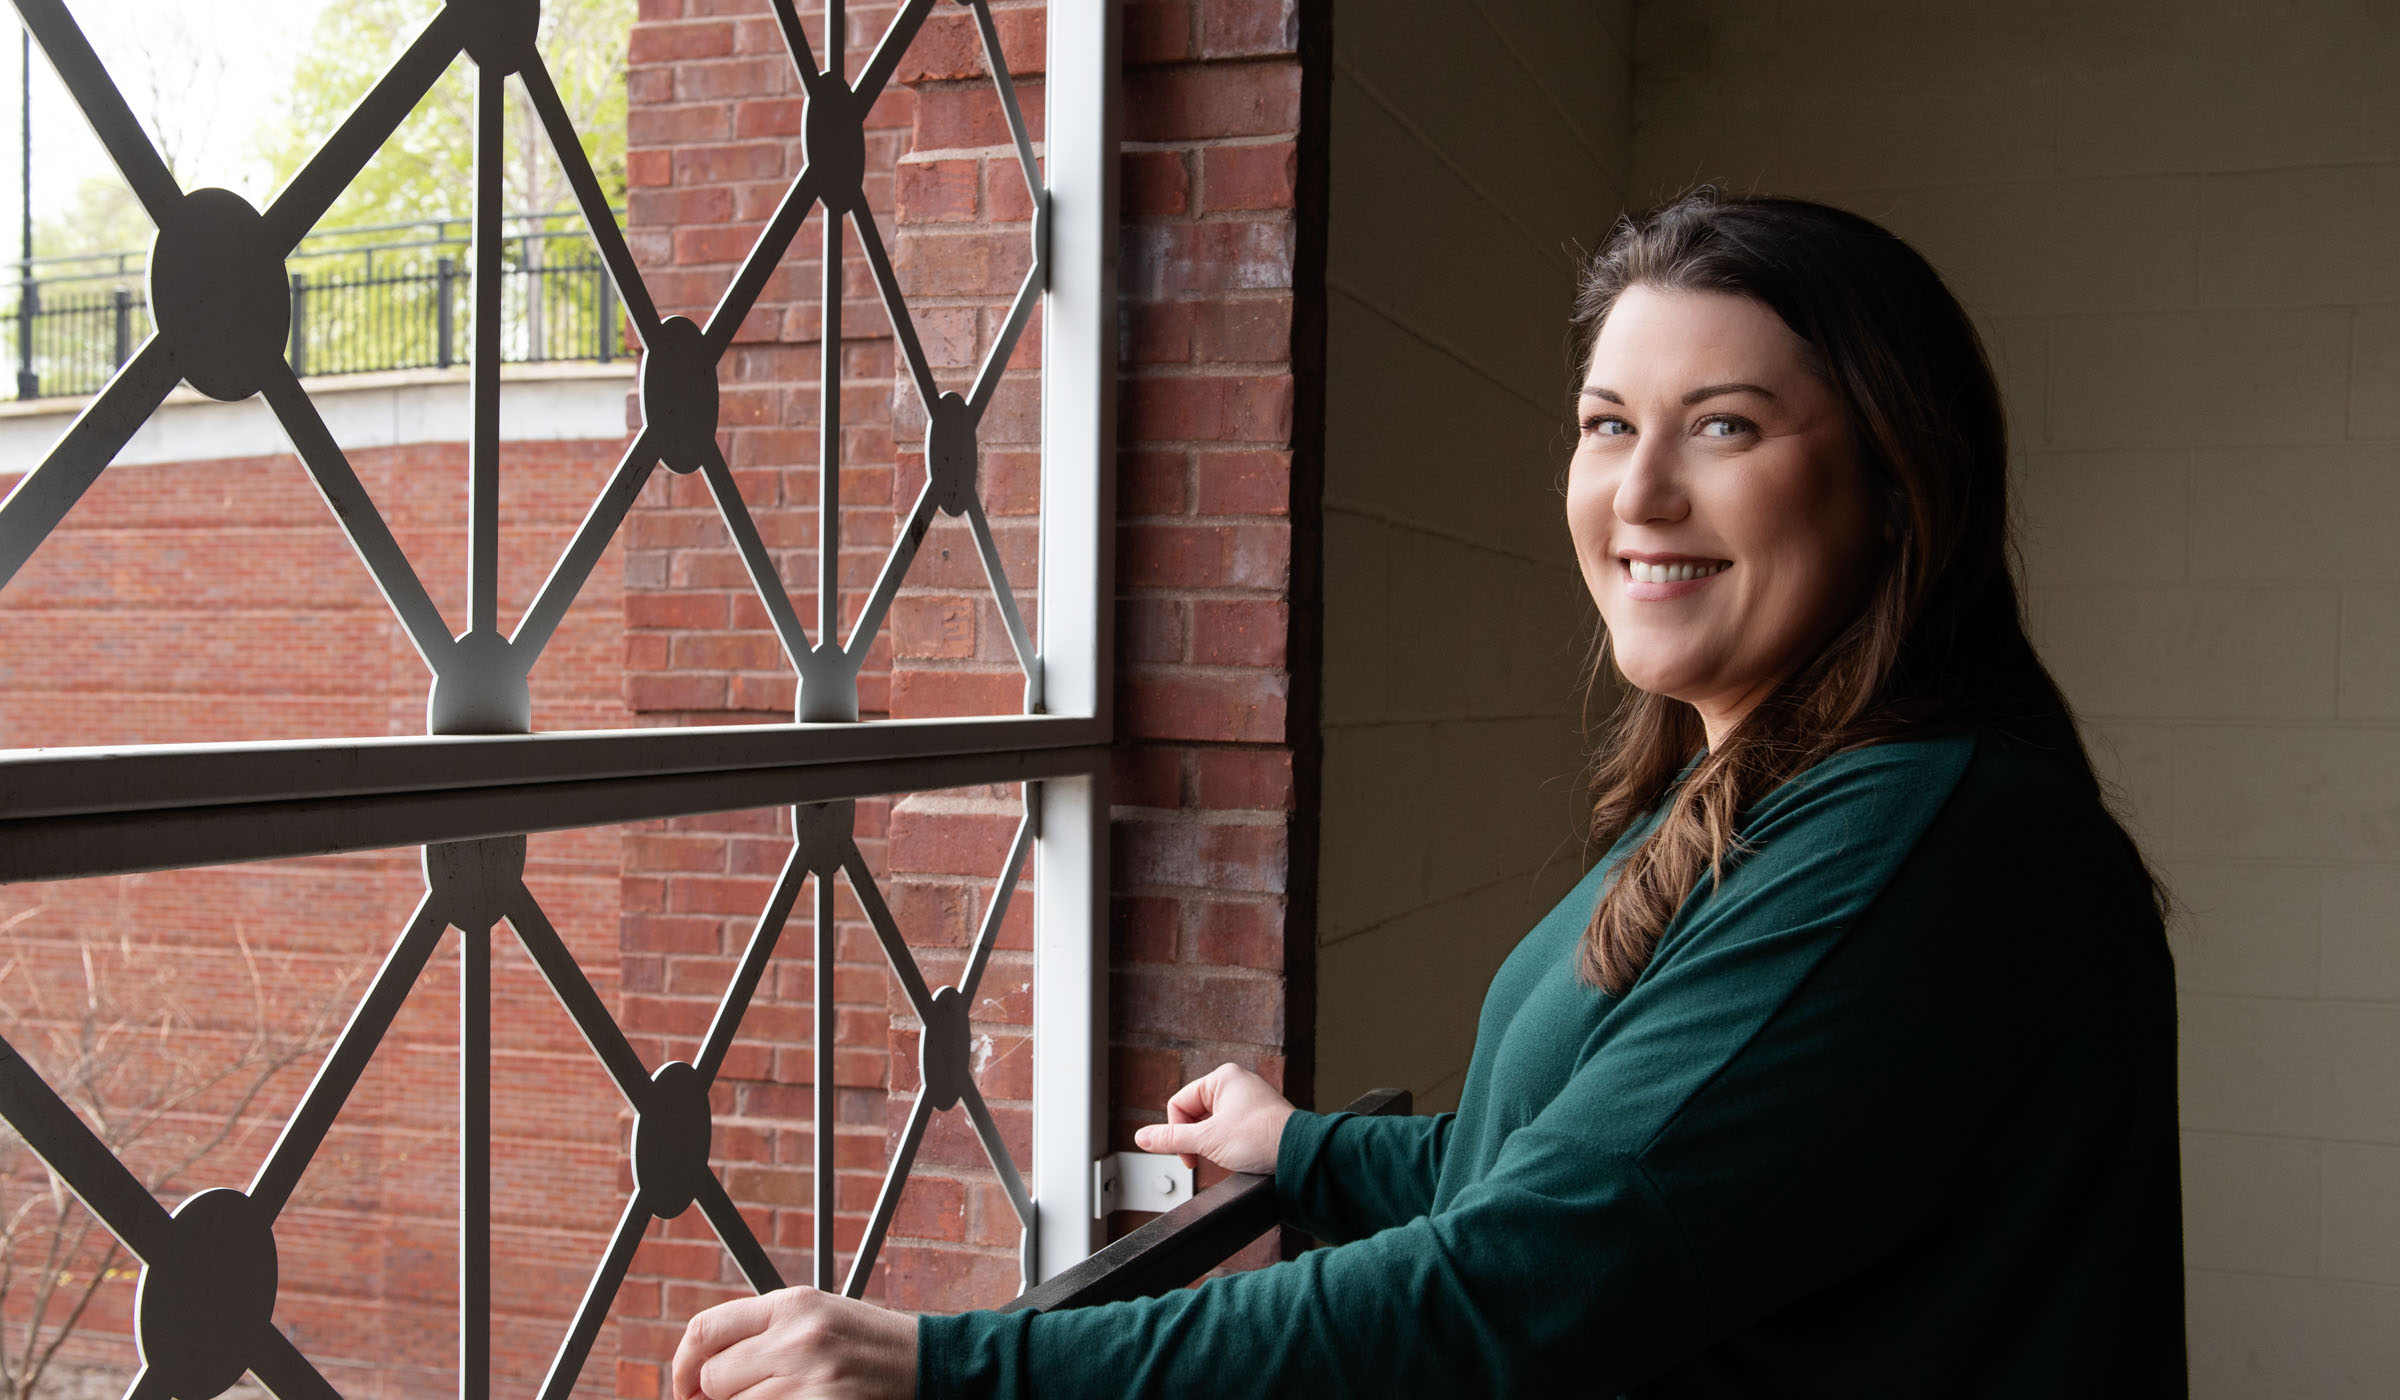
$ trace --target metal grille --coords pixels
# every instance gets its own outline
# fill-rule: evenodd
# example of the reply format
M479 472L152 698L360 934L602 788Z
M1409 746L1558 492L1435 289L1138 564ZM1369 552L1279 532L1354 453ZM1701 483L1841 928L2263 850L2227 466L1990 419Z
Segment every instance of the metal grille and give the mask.
M471 233L472 221L427 220L314 235L290 256L291 312L287 359L298 376L451 366L464 361L461 327L471 327L472 292L466 240L447 236L453 224ZM18 364L20 398L93 394L153 330L144 275L148 253L137 251L33 259L15 303L0 308L0 360ZM623 325L606 267L581 228L551 228L581 214L513 216L503 237L502 356L518 362L588 359L606 362L625 353Z
M1034 204L1032 264L991 352L963 391L936 383L865 195L864 118L937 0L905 0L850 83L843 0L826 0L822 69L791 0L771 1L805 94L805 164L705 324L658 313L535 47L539 0L445 3L289 186L261 211L229 191L178 187L61 0L14 1L159 231L148 275L155 328L0 510L0 587L16 573L178 381L223 401L262 394L431 674L427 738L0 754L0 879L36 880L421 842L426 891L264 1163L247 1186L206 1189L171 1210L151 1196L14 1050L0 1042L0 1113L144 1264L135 1321L143 1361L130 1400L207 1400L250 1372L285 1400L335 1391L274 1324L277 1217L446 929L461 928L461 1395L488 1393L490 1242L490 931L506 920L633 1111L632 1192L542 1390L550 1398L570 1390L646 1226L697 1206L755 1288L783 1282L711 1166L709 1090L794 907L812 891L816 945L815 1283L862 1292L930 1114L957 1106L970 1117L1023 1227L1027 1283L1080 1259L1092 1243L1088 1168L1098 1096L1095 952L1103 872L1111 247L1114 7L1098 0L1055 6L1047 84L1054 141L1046 188L986 0L961 0L972 13ZM284 259L448 65L463 53L478 68L467 626L454 635L346 460L288 360L294 305ZM639 431L530 606L507 633L498 619L502 83L524 83L642 349ZM648 478L659 467L703 476L800 682L795 725L533 736L528 674ZM792 802L794 844L705 1037L689 1059L645 1066L524 883L525 832ZM736 331L812 213L820 213L824 283L816 628L799 617L716 440L720 371ZM858 672L937 511L966 520L1026 679L1024 716L858 725ZM974 782L1025 782L1024 815L958 985L929 986L852 839L854 797ZM920 1088L847 1277L836 1278L830 1089L835 881L849 882L922 1028ZM855 230L927 420L927 479L846 639L840 637L840 322L844 219ZM1040 654L1012 589L977 491L977 429L1034 307L1048 294ZM1035 939L1036 1145L1031 1184L1011 1159L969 1070L967 1012L1019 873L1039 864Z

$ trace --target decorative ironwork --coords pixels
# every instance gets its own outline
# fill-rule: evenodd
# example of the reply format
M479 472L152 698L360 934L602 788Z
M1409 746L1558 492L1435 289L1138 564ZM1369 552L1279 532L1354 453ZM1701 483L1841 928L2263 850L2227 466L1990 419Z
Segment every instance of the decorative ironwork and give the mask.
M941 388L921 346L865 192L865 117L937 0L903 0L853 84L842 0L826 0L821 69L791 0L770 0L805 94L805 163L706 322L659 315L534 43L539 0L448 0L266 209L220 188L185 191L175 182L61 0L13 0L158 230L147 283L155 327L0 510L0 587L8 582L179 381L218 400L263 396L432 675L426 728L432 736L529 735L529 673L654 468L702 474L799 678L798 720L856 721L857 675L936 511L965 518L1026 678L1027 716L1044 712L1044 675L977 492L977 430L1048 279L1049 198L986 0L960 0L973 14L1034 208L1033 259L1000 333L965 391ZM1054 946L1061 934L1089 940L1104 817L1091 751L1055 747L1104 739L1105 631L1076 617L1070 717L1078 721L1011 752L954 729L938 739L902 738L906 761L760 773L767 739L739 737L747 769L710 778L697 756L722 736L532 738L388 755L400 765L513 770L419 796L439 783L422 775L374 788L357 767L344 767L333 815L369 820L332 836L298 829L328 819L301 800L310 757L348 754L372 768L375 745L145 754L151 798L171 793L220 763L240 777L191 799L93 798L69 791L83 757L13 759L13 771L53 780L0 797L0 825L33 828L0 872L43 877L268 852L359 847L369 827L440 835L423 847L425 893L263 1164L247 1187L203 1190L171 1211L153 1199L6 1042L0 1042L0 1113L144 1263L135 1321L144 1362L127 1400L209 1400L250 1371L284 1400L336 1393L273 1323L275 1222L447 928L462 939L461 1396L488 1394L490 930L505 919L636 1115L630 1146L635 1186L543 1387L546 1398L572 1387L649 1220L699 1208L754 1287L782 1281L711 1166L709 1091L794 907L813 881L816 985L815 1282L835 1287L832 1119L834 881L846 879L921 1024L921 1081L844 1291L863 1292L931 1113L958 1107L969 1116L1024 1229L1025 1281L1036 1278L1036 1205L974 1083L966 1021L1011 893L1039 841L1046 810L1071 836L1044 888L1082 889L1085 907L1037 938L1037 954L1071 970L1064 998L1035 1027L1091 1025L1091 951ZM793 807L795 840L702 1044L689 1060L645 1066L524 883L525 837L608 809L631 815L726 809L771 781L785 794L892 790L878 779L901 770L937 786L941 773L1024 779L1025 813L956 986L930 987L852 838L853 802L834 794ZM294 366L294 283L285 260L443 71L461 53L477 65L467 627L453 633L311 402ZM503 81L523 82L642 351L641 426L563 554L512 632L499 621L500 166ZM819 573L814 637L801 621L716 440L721 362L738 329L812 210L823 208ZM854 227L928 423L927 477L846 640L839 637L841 275L844 220ZM1070 570L1096 617L1106 546L1093 543ZM1099 267L1105 176L1073 236ZM566 815L527 809L560 800L561 785L530 777L546 760L563 762L574 795ZM1095 1077L1090 1046L1061 1043L1054 1063L1069 1076ZM1104 73L1114 22L1100 15L1087 56ZM177 828L156 852L132 852L146 821ZM193 811L231 814L230 834L198 835ZM1104 270L1072 309L1097 326ZM247 783L273 798L252 810L238 803ZM1104 114L1105 77L1079 99Z
M466 360L458 329L469 321L472 273L462 260L468 238L448 236L453 227L472 233L472 219L419 221L315 234L288 258L292 310L286 358L300 376L453 366ZM29 262L18 292L25 305L0 308L0 353L31 366L20 398L90 394L101 387L153 328L146 284L145 251L43 257ZM624 325L607 271L583 230L547 227L576 214L513 216L504 222L503 359L513 362L616 359L626 352ZM18 356L13 342L30 336L31 355Z

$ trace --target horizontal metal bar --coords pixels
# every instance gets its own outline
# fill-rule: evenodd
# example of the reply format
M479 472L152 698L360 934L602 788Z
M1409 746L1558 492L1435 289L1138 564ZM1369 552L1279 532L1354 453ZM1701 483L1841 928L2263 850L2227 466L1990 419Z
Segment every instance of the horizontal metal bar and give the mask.
M1272 1176L1236 1173L1004 1305L1001 1311L1047 1311L1158 1295L1187 1285L1274 1226L1278 1218ZM1407 1089L1378 1089L1356 1099L1342 1111L1365 1116L1405 1115L1411 1111L1412 1097Z
M660 774L364 794L355 792L282 801L122 810L0 821L0 882L62 879L405 846L980 784L1020 782L1094 771L1105 761L1106 749L1086 747L902 754L871 761L809 761L780 765L738 765ZM866 726L825 726L855 740Z
M569 732L491 736L414 736L244 743L0 750L0 824L39 817L309 800L316 801L465 788L497 788L642 776L674 776L748 769L879 762L1011 750L1077 747L1105 741L1092 719L1063 716L986 717Z

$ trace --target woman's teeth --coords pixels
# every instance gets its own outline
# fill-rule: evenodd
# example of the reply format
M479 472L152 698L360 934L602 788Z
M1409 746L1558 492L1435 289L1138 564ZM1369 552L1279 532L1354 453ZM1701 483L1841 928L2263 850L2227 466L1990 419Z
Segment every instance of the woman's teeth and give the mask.
M1664 583L1690 580L1715 574L1730 567L1730 562L1652 564L1628 559L1626 561L1631 582Z

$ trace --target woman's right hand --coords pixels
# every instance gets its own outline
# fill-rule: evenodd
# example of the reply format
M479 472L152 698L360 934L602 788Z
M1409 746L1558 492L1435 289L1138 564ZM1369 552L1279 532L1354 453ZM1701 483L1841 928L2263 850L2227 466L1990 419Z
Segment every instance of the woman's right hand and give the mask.
M1134 1137L1144 1151L1181 1153L1185 1166L1194 1166L1199 1156L1233 1172L1273 1175L1282 1132L1295 1107L1257 1074L1228 1063L1180 1089L1167 1104L1168 1124L1141 1127Z

